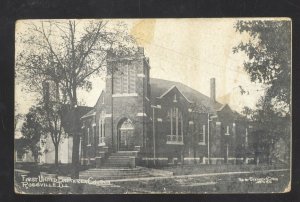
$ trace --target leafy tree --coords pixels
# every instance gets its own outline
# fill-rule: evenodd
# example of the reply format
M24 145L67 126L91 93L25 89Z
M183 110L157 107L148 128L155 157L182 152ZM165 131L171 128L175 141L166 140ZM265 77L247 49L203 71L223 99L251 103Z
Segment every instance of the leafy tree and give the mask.
M58 97L58 84L45 82L47 83L44 83L44 98L42 104L42 110L41 114L43 119L41 119L43 126L47 132L48 135L50 135L52 142L54 146L55 156L55 164L57 169L58 167L58 156L59 144L61 143L63 132L63 128L62 117L64 112L63 105ZM56 92L51 92L50 83L51 84L56 87L54 88ZM57 98L52 98L55 97Z
M235 54L240 51L245 53L249 59L244 62L244 69L250 76L252 82L257 82L265 84L268 87L266 91L266 96L273 105L280 103L284 104L286 108L286 112L290 114L290 101L291 67L291 22L284 20L278 21L274 20L270 21L266 20L256 20L246 21L242 20L237 22L235 26L236 30L241 33L245 32L249 34L249 38L248 42L242 42L232 49Z
M245 108L243 112L250 120L253 125L254 129L253 133L254 149L257 155L264 154L265 158L269 163L276 158L275 150L274 146L276 142L278 142L281 138L285 143L288 149L289 148L290 140L290 115L282 116L280 112L276 112L270 107L270 103L262 97L257 104L257 108L255 109Z
M290 107L291 87L291 22L286 20L275 21L263 20L256 20L246 21L242 20L237 22L235 26L236 30L241 33L245 32L249 34L249 38L248 42L242 42L232 49L235 54L240 51L245 53L248 57L244 64L244 69L250 76L252 82L257 82L265 84L266 88L265 93L258 102L255 110L245 107L243 113L254 124L254 149L264 154L269 162L270 162L274 152L274 143L282 138L289 144L291 105Z
M18 145L18 149L25 152L29 150L30 150L34 158L35 162L37 162L38 158L41 153L40 140L42 136L46 135L47 132L42 122L43 118L43 111L41 107L31 107L29 111L26 115L25 117L25 121L21 129L22 136L21 139L23 141L19 141L23 144Z
M17 40L19 45L16 56L16 70L17 78L21 80L26 90L39 93L39 95L43 95L43 82L48 81L54 83L56 99L63 103L68 103L75 115L78 100L77 94L79 87L89 91L93 86L89 79L92 75L103 74L107 70L106 59L108 49L116 55L123 55L134 52L135 48L133 38L128 35L125 25L117 21L110 22L105 20L91 20L83 22L74 20L43 20L41 21L34 21L17 23L17 29L24 30L17 33ZM79 117L73 120L73 146L72 159L73 167L76 168L79 162L79 143L80 139L76 125L79 121ZM49 111L51 107L47 107L48 118L58 116ZM40 102L43 98L39 96ZM75 177L79 174L75 172ZM108 69L107 72L112 72Z

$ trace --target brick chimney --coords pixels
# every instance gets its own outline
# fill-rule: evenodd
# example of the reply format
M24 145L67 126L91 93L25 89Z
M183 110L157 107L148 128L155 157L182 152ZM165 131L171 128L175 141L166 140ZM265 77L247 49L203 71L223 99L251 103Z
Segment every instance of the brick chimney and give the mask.
M216 100L216 89L215 78L211 78L210 81L210 97L213 102L217 101Z

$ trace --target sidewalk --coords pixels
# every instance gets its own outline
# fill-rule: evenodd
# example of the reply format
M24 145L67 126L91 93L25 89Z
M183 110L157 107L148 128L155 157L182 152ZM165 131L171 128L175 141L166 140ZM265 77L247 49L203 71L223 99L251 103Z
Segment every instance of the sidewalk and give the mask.
M169 176L151 177L132 178L126 179L120 179L108 180L106 181L113 182L121 182L140 181L147 181L151 180L168 179L173 179L188 178L205 177L212 176L231 175L248 174L255 173L274 172L280 172L289 171L289 169L273 169L275 170L270 170L254 171L250 171L232 172L212 173L202 174L200 174L185 175Z

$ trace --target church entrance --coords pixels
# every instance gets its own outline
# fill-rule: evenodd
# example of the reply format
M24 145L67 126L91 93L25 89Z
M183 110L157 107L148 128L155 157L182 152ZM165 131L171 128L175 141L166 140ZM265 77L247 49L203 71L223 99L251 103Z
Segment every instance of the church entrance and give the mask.
M133 135L134 137L134 127L131 120L129 119L124 119L123 121L122 119L118 125L118 151L132 151L134 148Z

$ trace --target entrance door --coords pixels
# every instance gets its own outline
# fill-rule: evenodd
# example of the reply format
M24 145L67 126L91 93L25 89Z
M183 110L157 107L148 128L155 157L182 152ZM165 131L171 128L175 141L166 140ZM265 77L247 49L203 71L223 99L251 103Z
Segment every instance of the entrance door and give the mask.
M134 146L133 141L134 136L133 138L134 129L133 125L130 119L126 119L120 126L118 132L118 150L120 151L124 151L133 150Z

